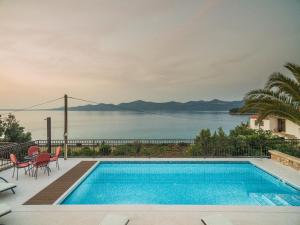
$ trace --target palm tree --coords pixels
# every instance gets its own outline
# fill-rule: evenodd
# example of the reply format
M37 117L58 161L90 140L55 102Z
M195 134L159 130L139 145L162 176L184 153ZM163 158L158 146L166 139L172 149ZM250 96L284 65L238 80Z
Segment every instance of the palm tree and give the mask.
M278 72L271 74L264 88L251 91L247 93L244 99L245 103L244 107L242 109L243 112L256 111L258 115L258 122L260 122L269 115L276 116L289 120L299 125L300 125L300 66L292 63L288 63L284 66L291 72L292 76L286 76Z

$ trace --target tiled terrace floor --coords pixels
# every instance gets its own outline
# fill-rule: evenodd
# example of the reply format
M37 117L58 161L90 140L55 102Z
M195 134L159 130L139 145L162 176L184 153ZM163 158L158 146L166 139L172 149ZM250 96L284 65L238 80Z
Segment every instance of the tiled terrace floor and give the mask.
M11 214L0 218L0 224L11 225L58 225L62 224L83 225L94 225L99 224L102 218L108 213L113 213L127 215L131 220L129 224L136 225L169 225L192 225L201 224L201 216L214 213L222 213L230 219L237 225L266 225L270 224L275 225L300 225L300 207L269 207L213 206L168 206L150 205L128 206L124 205L88 206L66 206L52 205L38 206L24 205L22 204L77 164L82 160L95 160L93 159L69 159L65 162L62 158L60 162L61 167L58 171L53 163L52 168L52 173L48 178L47 174L40 173L37 181L31 177L26 176L21 172L18 181L11 179L11 170L1 171L0 176L4 177L18 185L15 196L10 191L6 192L0 193L0 203L4 202L11 206L13 211ZM250 161L259 166L289 182L300 187L300 172L284 166L280 164L267 159L245 159ZM228 160L242 160L240 159L225 159ZM148 159L136 159L139 160L150 160ZM169 159L157 159L160 160L171 160ZM181 159L185 161L191 159Z

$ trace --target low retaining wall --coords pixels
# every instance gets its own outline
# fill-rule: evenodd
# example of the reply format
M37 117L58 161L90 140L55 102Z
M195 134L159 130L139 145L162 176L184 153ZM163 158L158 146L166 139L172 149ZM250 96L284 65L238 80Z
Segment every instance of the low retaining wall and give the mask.
M271 154L271 159L279 162L284 165L289 166L297 170L300 170L300 158L299 158L280 152L276 150L269 150L270 156Z

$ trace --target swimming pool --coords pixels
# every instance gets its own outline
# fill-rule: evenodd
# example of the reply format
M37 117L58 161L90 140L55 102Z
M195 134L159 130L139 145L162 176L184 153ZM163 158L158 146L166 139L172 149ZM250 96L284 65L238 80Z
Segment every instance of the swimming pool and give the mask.
M251 205L274 206L300 206L300 191L285 183L248 162L234 162L204 161L190 162L184 161L180 162L176 161L128 162L101 162L59 203L64 205L77 204L151 204L174 205Z

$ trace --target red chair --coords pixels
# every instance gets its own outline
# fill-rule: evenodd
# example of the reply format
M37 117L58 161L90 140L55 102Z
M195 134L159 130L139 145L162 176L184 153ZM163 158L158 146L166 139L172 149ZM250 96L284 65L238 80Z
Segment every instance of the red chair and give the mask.
M40 152L40 151L39 147L34 145L35 146L30 146L28 150L28 156L30 157L29 164L31 165L28 170L29 170L29 174L32 169L33 169L32 164L33 163L35 158Z
M17 169L17 175L16 179L18 180L18 172L19 168L24 168L25 172L25 174L27 173L26 168L29 167L30 163L29 165L29 162L19 162L14 154L10 154L10 159L13 164L14 168L12 177L14 177L15 169Z
M61 153L62 149L60 146L56 148L55 155L54 156L50 158L50 162L55 162L56 160L56 168L60 169L59 168L59 163L58 162L59 156Z
M49 177L49 175L50 169L48 165L50 161L50 154L48 153L42 153L38 155L35 160L32 164L32 165L35 170L33 174L35 178L36 179L37 179L38 169L40 168L44 168L46 173L47 170L48 174Z
M30 146L28 150L28 156L31 156L36 155L40 153L40 150L38 146Z

